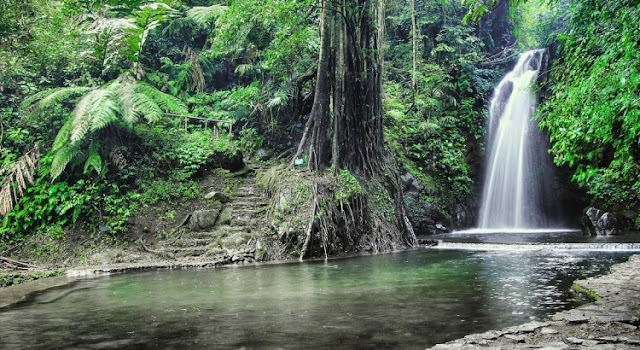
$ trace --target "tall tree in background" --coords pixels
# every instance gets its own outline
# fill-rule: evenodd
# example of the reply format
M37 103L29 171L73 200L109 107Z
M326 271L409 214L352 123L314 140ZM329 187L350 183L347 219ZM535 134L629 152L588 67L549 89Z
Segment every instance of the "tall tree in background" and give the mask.
M411 24L412 38L412 86L414 102L415 102L415 96L417 93L418 86L417 75L418 46L417 22L416 15L416 7L415 0L411 0L411 18L412 26Z

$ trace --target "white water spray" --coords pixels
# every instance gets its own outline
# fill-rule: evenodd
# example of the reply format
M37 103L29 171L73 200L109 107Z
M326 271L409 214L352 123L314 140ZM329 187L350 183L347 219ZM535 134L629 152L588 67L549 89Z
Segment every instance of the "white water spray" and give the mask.
M546 185L540 175L546 149L536 143L538 130L531 121L536 109L536 100L533 89L541 68L545 50L534 50L523 53L516 66L499 84L495 89L490 106L489 143L490 154L485 176L485 183L478 227L485 229L508 228L522 229L543 227L546 223L541 208Z

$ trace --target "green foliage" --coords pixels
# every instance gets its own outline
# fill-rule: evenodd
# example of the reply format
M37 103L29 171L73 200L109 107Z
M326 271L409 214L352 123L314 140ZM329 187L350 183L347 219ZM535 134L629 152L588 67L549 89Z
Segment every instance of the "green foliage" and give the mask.
M347 169L343 169L338 172L336 178L337 176L338 189L334 196L335 204L344 203L348 203L351 198L356 195L360 195L364 193L363 188L357 178Z
M165 112L186 114L186 107L179 99L161 92L145 83L131 79L125 75L103 87L90 90L76 105L72 115L59 132L52 148L53 158L50 169L51 178L55 179L60 176L70 162L80 155L86 156L81 150L91 136L121 118L128 125L132 125L142 118L151 123L160 120ZM63 89L57 89L50 93L40 93L26 101L23 105L25 112L33 115L49 108L53 105L61 102L62 98L72 96L80 91L76 88L69 88L70 92L65 94ZM102 165L96 149L96 143L91 142L90 152L85 167L85 171L92 167L100 173Z
M591 193L599 204L637 210L640 206L640 156L638 138L640 131L640 88L640 50L637 38L640 19L640 10L635 1L602 2L591 0L585 0L571 7L571 21L567 33L562 36L561 60L555 62L551 77L553 84L550 98L542 106L540 126L548 128L552 145L551 151L557 164L570 166L574 171L573 179Z
M517 6L511 8L511 14L513 26L513 34L522 49L528 49L545 47L551 44L557 34L565 25L567 21L566 15L568 10L562 1L554 1L552 5L549 0L530 0Z
M462 0L462 4L468 8L468 12L466 14L463 19L463 23L467 23L469 21L477 22L484 16L502 2L502 0ZM509 5L516 7L526 5L530 2L537 2L542 5L545 4L551 4L556 3L561 0L509 0Z
M583 295L589 299L593 301L597 301L601 299L601 295L600 297L595 291L587 289L583 287L582 287L576 283L573 283L571 289L575 292Z
M397 2L396 7L390 6L389 39L393 44L387 52L387 61L393 66L384 85L386 96L384 101L386 141L404 166L413 176L426 186L433 202L445 208L452 203L463 199L474 192L474 161L482 155L486 101L500 70L483 68L480 64L488 52L483 42L488 40L477 36L475 27L460 23L466 9L454 2L448 3L430 2L416 3L419 21L419 51L417 76L418 90L414 93L411 86L412 60L411 20L407 2Z
M211 6L197 6L192 8L187 11L187 17L191 19L200 25L204 26L209 25L217 20L221 16L225 13L228 7L220 4L216 4Z
M122 196L120 187L115 184L110 184L103 180L93 181L80 180L72 185L62 182L49 183L45 177L39 177L34 185L27 190L25 195L16 205L14 209L5 216L0 229L0 236L3 240L16 241L22 241L29 234L37 232L49 232L51 227L58 227L77 222L80 217L89 218L96 228L101 225L106 225L108 231L112 233L120 232L124 229L123 225L131 214L131 211L126 203L135 198L133 194ZM52 231L54 236L61 236L60 232Z

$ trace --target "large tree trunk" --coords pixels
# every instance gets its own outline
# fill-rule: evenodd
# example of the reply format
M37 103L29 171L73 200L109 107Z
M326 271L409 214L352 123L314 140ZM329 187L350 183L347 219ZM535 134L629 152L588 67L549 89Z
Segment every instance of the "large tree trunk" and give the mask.
M383 146L381 73L382 69L382 28L384 28L384 1L374 0L320 0L321 11L320 26L320 49L314 103L302 141L295 156L300 157L308 145L309 167L314 170L321 170L333 164L336 169L345 168L369 177L381 167L381 157Z
M321 8L320 25L320 47L314 103L299 147L294 159L301 157L306 150L308 157L308 165L311 170L323 170L332 165L334 170L347 169L365 179L374 179L384 185L388 194L396 203L396 218L393 223L379 224L386 227L379 232L387 230L390 225L395 227L394 232L382 233L378 236L394 236L393 241L412 246L415 242L415 236L405 214L401 188L396 174L390 176L384 160L385 154L383 132L382 85L384 18L384 0L318 0ZM362 213L359 219L353 215L340 226L350 226L367 221L381 221L378 215L374 220L367 213L371 209L366 195L362 198L353 199L350 205L352 212ZM353 230L353 227L342 228L346 231ZM349 236L347 240L351 241L353 237Z

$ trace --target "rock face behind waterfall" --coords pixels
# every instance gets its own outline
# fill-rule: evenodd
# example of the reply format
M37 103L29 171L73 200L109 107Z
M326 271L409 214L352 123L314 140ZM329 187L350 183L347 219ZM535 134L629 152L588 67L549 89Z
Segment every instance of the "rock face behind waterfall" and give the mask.
M615 235L619 233L618 222L617 218L611 212L604 212L591 206L585 213L581 219L581 223L583 234L588 235Z

